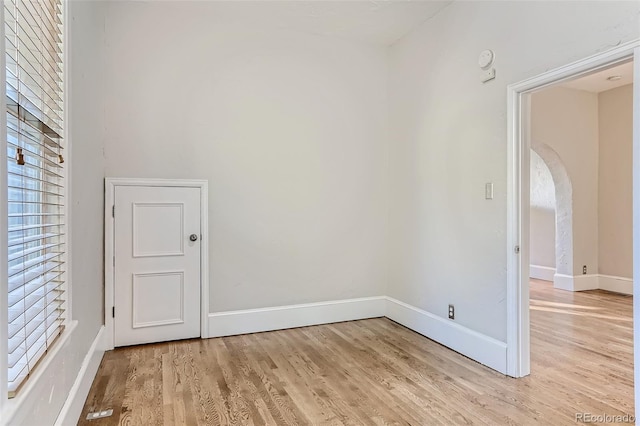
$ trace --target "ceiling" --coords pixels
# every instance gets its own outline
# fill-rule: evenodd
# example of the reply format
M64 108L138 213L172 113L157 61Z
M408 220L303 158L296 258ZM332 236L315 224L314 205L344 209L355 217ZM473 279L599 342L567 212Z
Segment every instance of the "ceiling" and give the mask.
M321 35L339 37L377 45L388 46L394 43L418 26L434 16L452 2L451 0L443 1L419 0L410 1L402 0L344 0L340 1L326 0L307 1L303 0L287 0L237 1L217 1L209 3L230 21L275 25L280 28Z
M623 64L616 66L573 80L561 84L562 87L598 93L618 87L633 83L633 62L628 62ZM612 76L620 76L621 78L615 81L606 80Z

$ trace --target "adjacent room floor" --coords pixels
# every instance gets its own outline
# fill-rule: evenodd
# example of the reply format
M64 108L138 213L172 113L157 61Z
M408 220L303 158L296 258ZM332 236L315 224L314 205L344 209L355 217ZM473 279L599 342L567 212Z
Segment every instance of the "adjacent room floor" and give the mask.
M409 424L413 425L458 424L575 424L576 413L618 415L633 414L632 297L597 290L577 293L554 290L549 282L531 280L531 319L532 375L522 379L508 378L444 347L385 318L358 321L215 339L183 341L117 349L105 355L83 410L80 425L168 425L267 424L271 425L336 424ZM104 419L85 421L88 412L113 408L113 416Z

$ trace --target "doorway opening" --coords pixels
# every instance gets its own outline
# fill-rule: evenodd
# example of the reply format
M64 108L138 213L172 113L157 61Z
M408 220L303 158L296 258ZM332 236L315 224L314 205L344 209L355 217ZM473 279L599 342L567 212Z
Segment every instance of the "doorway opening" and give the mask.
M597 401L607 404L610 412L625 415L633 404L633 377L632 252L632 204L633 62L627 62L576 79L546 87L529 95L529 115L527 136L530 147L529 277L531 352L531 374L535 376L581 374L581 382L572 384L577 392L564 392L568 404L590 404L594 397L585 383L595 382L603 396ZM560 390L567 381L562 379L557 385ZM602 375L609 375L607 380L601 380Z
M509 204L507 240L509 253L508 257L507 314L507 373L514 377L523 377L531 372L531 336L529 302L530 280L530 179L529 172L531 152L531 95L549 87L620 65L640 56L640 41L636 40L563 67L547 72L528 80L509 86L508 91L509 154L508 187L507 191ZM640 98L640 70L637 66L634 70L633 103L633 141L632 160L633 182L640 182L640 121L638 117ZM637 277L640 269L640 185L634 184L633 189L633 255L632 262L633 276ZM597 273L597 260L587 262L587 274L583 274L584 261L576 262L578 249L584 247L576 245L576 230L578 226L573 218L573 231L572 284L584 285L584 278L579 278L576 282L575 277ZM639 327L633 327L634 341L637 345L640 337ZM575 200L576 190L575 182L571 182L572 200ZM539 146L536 152L541 159L546 153ZM582 207L572 201L572 211ZM556 258L564 252L556 247ZM637 362L634 374L639 380ZM636 389L636 407L640 406ZM631 287L640 290L633 280ZM593 269L589 269L589 264L593 264ZM637 313L640 304L635 306ZM571 292L565 294L581 294Z

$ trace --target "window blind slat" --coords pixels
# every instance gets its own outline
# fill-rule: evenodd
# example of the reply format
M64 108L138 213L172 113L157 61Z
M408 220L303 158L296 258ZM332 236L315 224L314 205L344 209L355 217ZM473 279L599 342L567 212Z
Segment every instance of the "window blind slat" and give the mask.
M53 69L60 72L61 70L57 63L60 58L61 50L59 46L60 39L57 35L52 38L43 37L39 37L43 31L52 29L38 25L37 20L29 13L28 9L19 9L16 21L17 25L17 39L26 45L26 49L22 49L26 55L34 56L30 63L47 64ZM38 44L34 43L34 37L37 37L43 45L41 50ZM38 60L35 55L43 56L43 61ZM55 52L54 54L49 52Z
M52 316L57 316L59 307L63 302L60 300L54 300L44 309L36 313L35 316L25 323L22 317L18 321L19 330L9 337L8 353L11 355L20 349L21 344L26 340L28 341L31 336L31 341L36 340L40 337L38 331L41 326L47 327L50 326L56 318Z
M62 300L55 298L49 300L47 294L40 295L36 294L30 298L25 300L23 306L17 307L9 308L9 324L13 323L24 314L25 318L25 322L29 322L46 309L50 304L54 304L59 302L62 303Z
M39 278L39 277L48 273L56 268L61 267L61 264L57 262L48 262L39 264L29 269L18 275L15 275L8 280L9 284L9 293L27 284L31 281Z
M24 381L28 377L30 372L36 367L43 355L47 352L47 348L57 339L64 329L64 325L54 325L47 330L46 334L31 346L26 349L26 354L15 367L9 368L8 375L8 395L10 398L14 397Z
M35 165L38 163L42 162L46 163L45 167L46 166L52 169L58 169L63 167L58 163L49 158L42 152L43 148L39 146L40 153L37 153L32 150L33 146L28 142L26 136L18 142L18 146L12 143L8 143L9 151L13 152L15 150L20 146L24 155L24 160L30 163ZM44 165L39 165L41 167Z
M27 143L29 147L40 149L45 148L44 154L51 158L56 158L59 151L63 149L60 143L60 139L57 137L47 135L42 133L42 129L38 127L30 128L27 122L23 122L20 129L20 133L12 128L8 128L8 142L12 143L14 146L24 148L23 143ZM32 150L33 153L40 155L40 152L36 150ZM10 113L9 119L16 119Z
M26 10L31 16L31 20L37 25L42 28L46 28L47 33L43 39L51 40L55 43L61 42L60 34L57 31L54 19L55 14L51 9L45 8L39 8L33 7L34 5L41 6L43 5L40 3L34 3L26 1L21 3L24 7L23 10ZM40 20L38 18L42 17L42 11L47 15L45 19Z
M18 74L23 74L21 80L25 81L25 76L38 83L37 85L44 89L43 92L51 101L50 105L54 108L58 107L62 101L62 93L61 89L56 83L56 79L54 75L55 70L50 69L43 63L36 58L27 58L19 52L14 59L17 66L12 68L12 74L16 74L13 71L17 70ZM18 91L24 95L30 94L30 97L37 97L37 93L35 93L27 87L23 87L27 92ZM56 118L61 119L59 112ZM37 64L38 69L34 68ZM17 64L26 64L23 66ZM18 42L22 41L18 38ZM44 71L44 75L40 74Z
M63 216L63 213L28 213L24 214L9 214L8 217L10 218L35 217L58 217Z
M39 172L46 180L46 178L50 179L50 182L53 183L60 181L62 181L62 175L50 170L43 170L38 167L28 163L25 163L23 167L25 174L30 171L37 173ZM9 171L16 170L11 168L14 166L13 164L9 166ZM15 150L14 150L11 158L15 158ZM62 185L57 184L58 187Z
M17 135L18 130L11 127L11 124L8 133L8 143L12 145L15 149L19 147L24 148L24 145L20 145L18 141L22 142L28 146L30 152L39 156L37 150L44 149L44 155L49 158L57 158L59 148L56 142L43 143L43 139L35 139L36 136L30 133L23 133L23 137L20 141ZM37 135L42 137L42 134Z
M49 244L44 244L34 247L22 250L9 254L8 258L9 262L19 259L23 258L32 254L39 253L60 246L64 243L51 243Z
M37 315L31 315L31 319L26 318L26 313L17 317L13 322L9 324L9 339L11 343L9 344L10 353L14 352L21 342L20 339L20 334L26 335L31 334L32 330L39 325L43 320L39 320ZM52 315L62 308L61 299L56 299L53 304L50 304L46 311L48 316ZM60 294L63 292L59 285L58 289L52 290ZM49 325L52 321L48 319L45 321Z
M38 257L29 260L12 267L10 266L8 270L9 281L11 281L12 277L39 265L58 258L62 256L64 253L61 252L57 253L48 253Z
M61 283L59 279L63 273L62 271L55 271L39 277L37 279L31 281L25 285L20 287L9 293L8 297L9 307L13 307L20 303L24 303L24 300L35 295L43 295L55 290Z
M22 130L22 135L27 137L27 142L31 142L31 145L37 145L45 148L47 154L54 157L58 154L57 150L63 149L58 138L52 138L51 136L41 133L39 129L37 128L30 129L29 126L23 126L21 127L17 116L8 113L7 121L8 123L8 134L9 142L17 146L18 139L18 132Z
M27 124L37 129L46 135L51 137L60 138L61 129L54 124L51 128L51 119L47 124L43 119L43 114L34 103L25 96L20 94L21 89L12 86L9 79L6 86L7 94L6 99L8 112L15 116ZM14 78L11 74L6 78Z
M31 225L19 226L10 227L8 230L9 233L13 233L40 228L44 229L46 228L57 227L61 227L65 225L62 223L47 223L49 224L44 223L44 224Z
M8 185L9 193L10 198L11 196L11 190L20 190L26 193L35 193L44 194L61 198L64 198L64 194L59 192L58 190L53 191L49 191L27 188L25 187L21 188L15 185ZM17 201L19 197L15 196L17 197L11 198L12 201Z
M53 44L52 48L54 48L57 43L61 42L61 38L54 20L55 20L54 14L52 9L33 7L36 6L40 6L43 4L29 1L24 1L19 3L18 10L22 12L34 26L37 26L42 33L41 40L44 41L48 40ZM53 49L49 49L50 52Z
M63 191L63 186L56 183L44 180L39 177L22 174L17 174L11 171L8 171L9 182L21 181L24 180L33 181L35 185L45 185L49 187L54 187L61 192Z
M39 234L35 235L16 238L9 240L8 245L9 248L20 245L41 240L46 240L54 238L60 237L64 234L46 233L47 234Z

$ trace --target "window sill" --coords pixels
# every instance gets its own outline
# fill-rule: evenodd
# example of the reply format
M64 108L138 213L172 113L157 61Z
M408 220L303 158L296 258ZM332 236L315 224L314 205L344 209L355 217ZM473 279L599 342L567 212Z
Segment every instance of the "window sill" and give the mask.
M62 334L50 352L45 355L35 370L33 376L29 377L22 388L14 398L4 400L0 412L0 425L11 424L15 423L14 418L21 410L30 409L31 405L24 405L36 396L33 391L42 389L36 389L41 382L43 377L47 372L51 364L59 355L61 351L65 348L79 321L75 320L68 322Z

